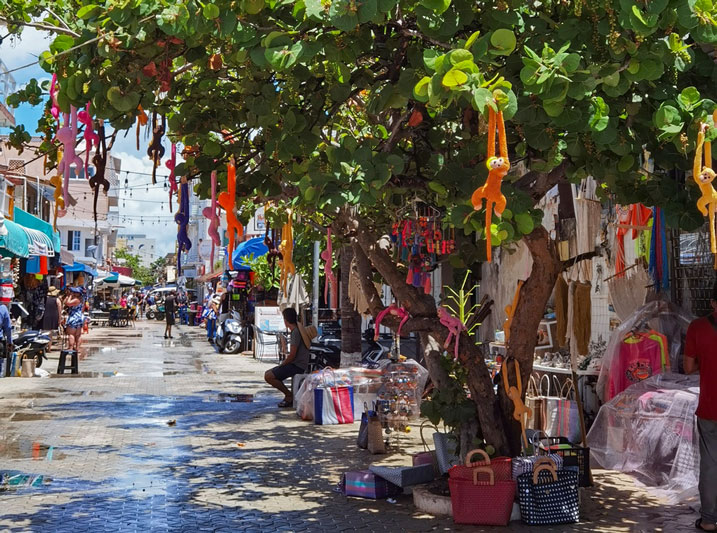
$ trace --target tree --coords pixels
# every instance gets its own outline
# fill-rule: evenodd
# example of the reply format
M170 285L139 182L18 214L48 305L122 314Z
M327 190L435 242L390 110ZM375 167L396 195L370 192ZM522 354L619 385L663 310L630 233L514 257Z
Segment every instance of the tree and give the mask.
M114 253L116 259L124 261L125 265L131 268L132 274L133 277L141 282L143 286L152 285L157 281L151 267L149 268L142 265L140 256L132 253L125 249L117 249Z
M210 171L216 169L225 181L225 164L236 161L238 195L252 205L270 200L288 205L319 225L329 225L353 248L358 272L374 314L383 307L371 281L377 272L412 316L403 330L420 332L430 348L442 345L447 333L437 320L435 302L405 283L405 274L377 239L391 227L397 208L415 195L441 208L461 236L450 263L459 268L485 259L485 234L490 232L494 246L524 239L534 259L534 269L522 289L522 302L513 318L508 355L519 361L524 381L530 375L536 328L562 265L533 205L557 182L595 176L603 197L663 206L670 227L694 228L703 221L694 207L697 191L685 178L700 123L712 125L713 89L717 76L713 58L717 32L715 0L600 0L498 1L494 4L469 0L302 0L298 1L230 0L163 2L156 0L107 0L104 7L88 1L10 0L2 13L12 23L33 20L64 28L40 59L42 67L59 75L58 105L64 110L91 102L93 113L121 131L133 126L142 109L166 115L170 137L185 144L185 161L176 172L197 180L196 191L207 196ZM461 424L504 453L515 452L518 441L512 407L502 390L496 395L480 349L462 335L459 353L473 404ZM472 191L486 179L486 109L501 109L507 121L511 172L502 184L509 208L487 229L469 201ZM427 351L429 369L439 390L454 383L437 349ZM8 100L11 104L40 99L44 87L32 83ZM52 164L52 120L41 122ZM642 169L647 152L655 164L652 173Z

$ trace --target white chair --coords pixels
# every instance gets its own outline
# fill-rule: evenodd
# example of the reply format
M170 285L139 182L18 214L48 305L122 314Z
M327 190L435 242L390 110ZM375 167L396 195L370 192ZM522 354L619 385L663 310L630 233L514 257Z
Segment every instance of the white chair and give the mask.
M277 360L280 347L279 345L278 332L269 331L265 331L255 326L255 357L262 361L268 350L268 348L276 347L276 352ZM275 350L271 350L272 353Z

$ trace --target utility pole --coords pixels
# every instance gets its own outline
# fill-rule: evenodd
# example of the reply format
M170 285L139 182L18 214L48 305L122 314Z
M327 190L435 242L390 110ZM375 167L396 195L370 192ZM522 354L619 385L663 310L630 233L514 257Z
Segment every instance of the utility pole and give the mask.
M312 324L318 328L319 312L319 273L320 241L314 241L313 266L313 278L312 291L313 295L312 302Z

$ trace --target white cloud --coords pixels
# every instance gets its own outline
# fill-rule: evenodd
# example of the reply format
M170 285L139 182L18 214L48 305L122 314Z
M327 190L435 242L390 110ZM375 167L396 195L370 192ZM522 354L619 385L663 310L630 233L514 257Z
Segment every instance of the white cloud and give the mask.
M5 39L0 47L0 57L9 69L13 69L30 63L37 60L40 53L48 49L50 44L54 38L50 33L27 27L24 29L20 37L15 36ZM33 77L38 77L48 75L38 66L36 65L13 73L14 78L19 81Z

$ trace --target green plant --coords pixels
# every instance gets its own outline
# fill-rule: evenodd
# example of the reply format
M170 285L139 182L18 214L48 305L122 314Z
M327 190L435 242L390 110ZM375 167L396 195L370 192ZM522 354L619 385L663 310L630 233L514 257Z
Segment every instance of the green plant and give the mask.
M464 278L459 290L455 291L452 287L444 285L443 288L446 293L446 300L451 300L453 304L445 302L443 304L453 315L459 318L464 325L466 325L468 335L472 336L476 330L480 325L474 318L480 308L480 303L472 304L472 302L478 294L479 284L475 284L466 291L466 285L471 274L471 271L466 271Z
M259 287L266 291L278 288L278 277L276 274L276 269L272 269L267 260L267 255L262 255L254 258L254 254L249 254L251 255L242 258L242 264L243 264L251 268L255 276L255 286Z

